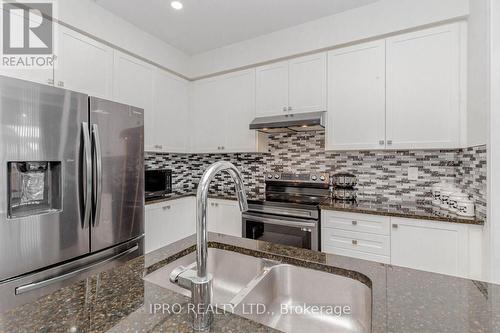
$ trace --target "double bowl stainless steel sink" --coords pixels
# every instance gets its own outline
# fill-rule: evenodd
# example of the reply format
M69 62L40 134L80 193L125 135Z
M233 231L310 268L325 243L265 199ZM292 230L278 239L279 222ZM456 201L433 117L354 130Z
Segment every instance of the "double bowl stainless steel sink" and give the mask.
M207 267L208 271L213 277L213 305L225 310L284 332L337 332L341 333L360 332L371 332L371 289L357 280L334 274L281 263L221 249L209 248ZM189 266L195 262L195 253L191 253L144 277L145 280L190 297L190 291L170 282L169 277L171 271L180 265Z

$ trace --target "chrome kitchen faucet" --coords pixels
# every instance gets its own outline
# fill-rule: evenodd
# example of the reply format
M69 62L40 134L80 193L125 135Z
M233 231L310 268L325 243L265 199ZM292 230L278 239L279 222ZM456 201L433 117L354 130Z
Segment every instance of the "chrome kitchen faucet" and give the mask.
M205 171L199 183L197 191L197 199L196 230L197 236L196 271L190 267L179 266L170 273L170 280L182 287L191 290L191 301L194 309L191 312L193 316L193 328L198 331L205 330L209 328L213 320L212 311L208 311L210 306L212 295L212 276L207 271L208 236L206 216L208 195L209 186L215 175L222 171L228 172L235 184L237 196L241 212L244 212L248 210L247 200L243 178L240 172L232 163L221 161L213 164Z

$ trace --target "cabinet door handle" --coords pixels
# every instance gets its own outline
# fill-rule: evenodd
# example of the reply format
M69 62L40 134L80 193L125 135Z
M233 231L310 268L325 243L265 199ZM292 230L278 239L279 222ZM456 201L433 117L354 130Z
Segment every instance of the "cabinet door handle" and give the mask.
M288 111L292 111L292 107L290 106L288 106Z
M379 143L379 145L384 145L385 144L385 140L380 140Z
M352 240L352 245L357 245L358 243L358 241L356 240Z
M387 140L387 144L390 145L394 144L393 143L393 141L391 140Z
M352 221L352 225L356 226L357 225L357 221Z
M64 82L63 81L59 81L58 84L59 87L64 87Z
M287 106L283 107L283 112L286 112L287 111L287 107L285 107Z
M53 85L54 84L54 80L52 79L48 79L47 82L48 84Z
M171 209L171 207L169 204L168 206L164 206L163 209L163 210L167 210Z
M395 229L399 228L398 227L398 224L392 224L392 228Z

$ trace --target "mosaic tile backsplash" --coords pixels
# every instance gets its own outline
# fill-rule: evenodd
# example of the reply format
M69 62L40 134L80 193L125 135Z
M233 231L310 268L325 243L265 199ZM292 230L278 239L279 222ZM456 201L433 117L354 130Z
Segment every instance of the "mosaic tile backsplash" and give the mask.
M368 151L338 152L328 152L324 150L325 141L324 132L274 134L269 137L269 153L237 154L166 154L146 153L146 168L151 169L167 168L173 170L173 183L174 191L194 191L203 172L209 165L217 161L224 160L234 163L242 172L250 192L255 195L263 194L264 190L264 176L266 172L327 172L331 174L339 172L349 172L358 176L358 197L365 200L410 202L430 200L431 185L447 178L452 180L476 201L477 215L484 218L486 214L486 176L487 172L486 157L486 146L455 150ZM210 190L214 193L233 190L232 183L227 175L218 175ZM408 180L408 167L418 168L418 180Z

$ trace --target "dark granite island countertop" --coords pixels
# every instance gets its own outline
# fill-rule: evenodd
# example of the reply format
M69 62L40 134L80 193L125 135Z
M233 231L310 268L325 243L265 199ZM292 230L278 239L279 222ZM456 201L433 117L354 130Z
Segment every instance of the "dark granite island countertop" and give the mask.
M327 210L350 212L377 215L398 217L456 223L480 225L484 225L484 219L477 217L463 217L446 210L433 205L429 202L394 202L390 201L386 202L362 200L358 200L355 202L348 202L329 199L320 204L320 209Z
M423 333L432 332L446 333L485 332L500 332L500 286L496 285L339 256L216 234L210 234L210 246L276 260L342 275L359 280L372 289L372 333L407 332ZM144 281L143 276L194 250L195 236L183 240L131 261L121 266L99 274L43 297L36 301L0 314L0 332L191 332L189 315L186 311L176 314L151 310L154 304L179 304L186 306L189 298ZM276 332L269 328L230 313L216 314L212 332Z

